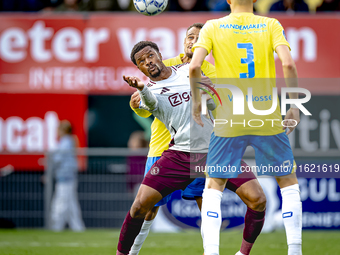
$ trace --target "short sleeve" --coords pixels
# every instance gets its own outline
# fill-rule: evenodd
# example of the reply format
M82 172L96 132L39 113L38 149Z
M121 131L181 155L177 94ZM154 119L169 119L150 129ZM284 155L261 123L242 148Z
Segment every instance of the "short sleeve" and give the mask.
M194 51L198 46L207 50L208 54L210 53L213 47L212 40L213 30L214 26L213 25L209 20L203 27L200 31L198 41L193 45L192 49L193 53Z
M201 68L202 72L203 70L204 75L210 78L216 78L216 71L215 66L208 62L209 61L204 60L202 65Z
M290 46L286 38L285 34L284 29L278 20L274 19L273 19L271 27L272 46L274 51L276 51L276 47L280 45L286 45L290 50Z

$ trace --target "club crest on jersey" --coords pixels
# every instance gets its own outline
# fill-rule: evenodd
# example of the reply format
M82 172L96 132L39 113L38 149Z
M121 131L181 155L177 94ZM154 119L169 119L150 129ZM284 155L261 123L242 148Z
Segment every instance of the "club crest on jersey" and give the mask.
M159 94L163 94L171 90L165 87L163 87L161 93Z
M155 175L159 174L160 170L156 165L155 167L153 167L150 171L151 175Z

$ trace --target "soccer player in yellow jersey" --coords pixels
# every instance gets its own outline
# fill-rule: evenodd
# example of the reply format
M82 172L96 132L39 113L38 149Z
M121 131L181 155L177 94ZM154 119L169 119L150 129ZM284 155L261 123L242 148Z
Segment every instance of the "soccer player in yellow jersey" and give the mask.
M284 29L276 19L253 15L253 0L227 0L231 8L231 14L222 18L208 21L201 30L198 42L193 46L194 54L190 66L190 74L193 97L193 117L197 123L202 124L199 114L201 106L200 96L196 87L199 79L201 65L205 57L212 51L215 61L218 84L229 84L217 90L222 102L216 110L215 128L211 138L207 160L207 166L217 170L226 167L229 171L208 171L209 176L203 195L201 232L203 237L205 255L219 254L219 234L221 222L220 216L221 212L220 204L223 190L228 178L233 178L243 170L240 165L241 159L247 146L252 146L255 150L256 165L263 168L258 171L258 175L265 174L275 176L281 189L282 199L282 215L286 231L288 250L288 255L301 255L302 211L299 187L295 172L296 167L287 135L292 131L300 120L299 111L293 104L286 115L283 128L281 121L280 107L275 105L278 96L273 94L272 90L275 86L275 65L273 52L275 51L281 61L287 87L297 87L297 73L295 65L290 53L290 47L285 38ZM269 113L265 115L253 114L254 110L249 110L252 105L254 109L265 110L270 109ZM237 108L232 105L241 98L242 93L249 96ZM237 255L248 254L253 243L248 243L248 249L240 250ZM290 99L298 99L297 93L290 93ZM287 134L284 132L285 126L289 127ZM252 88L252 96L247 93ZM232 113L238 111L238 115Z

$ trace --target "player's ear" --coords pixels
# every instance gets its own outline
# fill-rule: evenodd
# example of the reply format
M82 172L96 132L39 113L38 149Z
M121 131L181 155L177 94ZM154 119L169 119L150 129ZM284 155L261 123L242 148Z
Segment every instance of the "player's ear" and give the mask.
M257 0L253 0L253 3L257 2Z
M231 0L226 0L229 5L231 5Z

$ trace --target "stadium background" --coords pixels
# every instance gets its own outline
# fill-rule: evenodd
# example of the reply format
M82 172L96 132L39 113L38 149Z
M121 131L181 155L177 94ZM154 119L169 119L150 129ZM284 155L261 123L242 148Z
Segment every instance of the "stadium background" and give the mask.
M193 23L219 17L227 13L204 12L188 13L167 12L155 17L145 17L134 12L113 12L55 13L50 10L59 1L55 1L54 5L47 7L41 13L1 13L0 18L0 170L0 227L35 228L49 227L49 205L53 188L52 177L48 185L42 184L41 177L48 168L48 154L56 145L56 129L60 120L69 119L79 140L79 197L86 228L119 228L125 215L133 200L135 190L140 180L147 149L131 150L127 146L130 135L137 130L148 132L144 127L148 124L134 115L129 107L129 99L134 90L128 87L121 78L123 74L135 75L145 79L130 61L130 51L134 44L141 40L151 40L157 43L165 59L178 55L182 50L186 28ZM307 1L311 13L267 13L273 1L259 0L256 6L257 11L279 19L285 30L300 77L300 86L312 92L312 99L306 106L313 116L302 116L301 123L290 138L297 161L299 165L311 164L333 166L340 163L340 49L340 16L335 12L319 14L314 12L321 1ZM340 173L322 174L303 173L300 180L304 212L303 218L304 228L340 229ZM171 210L175 216L165 216L181 227L198 225L197 210L193 204L184 204L175 198L163 212L167 215ZM243 211L236 212L239 202L232 199L224 202L235 209L224 226L240 225ZM277 60L277 76L282 77L281 69ZM245 158L252 162L253 156L250 150ZM41 7L35 9L18 11L38 11Z

